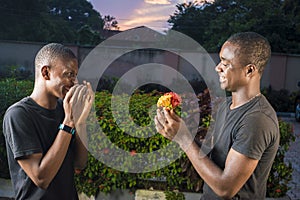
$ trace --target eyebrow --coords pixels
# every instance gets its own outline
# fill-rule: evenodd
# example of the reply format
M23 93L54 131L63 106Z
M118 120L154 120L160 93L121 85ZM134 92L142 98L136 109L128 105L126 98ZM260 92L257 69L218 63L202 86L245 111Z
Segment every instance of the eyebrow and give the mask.
M223 60L228 61L228 59L227 59L222 56L220 56L220 60Z

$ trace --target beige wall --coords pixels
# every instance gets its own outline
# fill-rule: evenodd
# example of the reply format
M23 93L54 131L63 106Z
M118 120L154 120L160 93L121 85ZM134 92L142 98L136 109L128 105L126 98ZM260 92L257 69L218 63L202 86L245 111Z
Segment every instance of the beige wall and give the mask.
M287 89L290 91L298 91L297 82L300 81L300 55L272 54L271 60L264 73L261 83L263 87L271 86L272 88L277 90L282 89ZM5 41L0 41L0 67L14 65L22 66L33 72L34 66L34 59L35 55L44 44L42 43L17 42ZM152 54L146 51L141 51L132 55L132 57L127 57L117 61L108 71L109 74L117 76L140 64L140 60L144 60L145 63L152 62L159 62L168 65L173 66L176 70L181 71L185 70L185 66L179 60L176 56L171 56L167 53L163 54L162 53ZM78 58L81 64L87 56L93 48L81 47L74 45L66 45L71 48ZM216 53L210 54L211 58L215 63L209 62L212 66L219 61L218 54ZM188 56L193 54L193 52L189 52L181 53L183 52L177 54L180 55ZM111 52L117 51L117 48Z

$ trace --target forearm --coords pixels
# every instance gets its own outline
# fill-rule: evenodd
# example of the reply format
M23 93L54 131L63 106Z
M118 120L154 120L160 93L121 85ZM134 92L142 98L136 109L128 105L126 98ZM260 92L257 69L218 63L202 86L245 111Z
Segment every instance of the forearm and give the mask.
M78 169L82 169L85 168L88 158L87 141L86 124L80 124L76 126L77 134L76 132L75 145L75 154L74 167Z
M231 184L231 180L230 179L222 169L220 168L203 153L195 142L193 142L190 146L185 152L195 169L201 177L210 187L218 196L225 198L230 198L235 195L236 191L234 185Z
M64 130L60 130L58 133L56 138L53 144L48 151L42 158L34 171L35 172L32 178L36 185L44 189L46 189L52 181L55 176L60 168L68 150L72 135L63 131Z

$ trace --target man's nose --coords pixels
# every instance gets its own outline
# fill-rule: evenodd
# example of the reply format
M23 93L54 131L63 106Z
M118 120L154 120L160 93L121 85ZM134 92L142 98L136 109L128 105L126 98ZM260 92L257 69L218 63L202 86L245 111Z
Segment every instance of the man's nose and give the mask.
M217 72L222 72L222 70L223 70L221 66L221 62L220 62L216 65L215 70Z
M75 85L79 83L78 78L76 76L73 81L74 86Z

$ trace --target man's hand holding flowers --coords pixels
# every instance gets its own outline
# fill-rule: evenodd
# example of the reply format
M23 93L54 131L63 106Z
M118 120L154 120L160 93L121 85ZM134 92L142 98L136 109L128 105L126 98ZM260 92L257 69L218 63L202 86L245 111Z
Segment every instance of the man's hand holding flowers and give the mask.
M182 102L181 97L177 94L173 92L169 92L171 93L167 93L161 97L160 98L157 103L158 108L157 111L157 115L155 116L155 120L156 130L167 139L174 141L179 144L182 149L182 150L186 151L190 145L193 141L193 138L185 123L178 115L180 107Z

